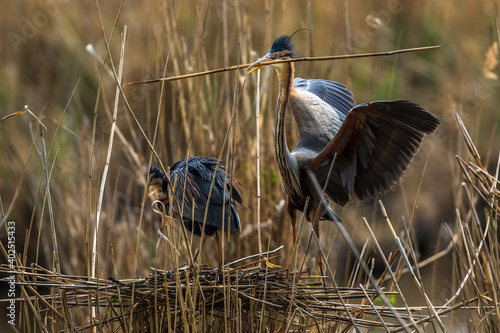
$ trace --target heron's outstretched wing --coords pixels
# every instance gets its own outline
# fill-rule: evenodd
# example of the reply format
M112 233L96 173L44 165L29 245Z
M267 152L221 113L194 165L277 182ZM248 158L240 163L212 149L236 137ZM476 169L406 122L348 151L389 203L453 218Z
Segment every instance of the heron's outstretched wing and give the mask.
M302 90L308 92L313 93L328 104L334 109L340 111L345 117L351 108L355 106L355 102L350 91L348 90L346 86L340 83L332 81L315 79L306 80L301 78L295 78L293 84L294 89Z
M296 121L299 132L299 141L297 142L296 149L305 149L320 152L333 138L338 131L350 109L354 106L354 102L351 92L343 85L336 82L316 79L306 80L299 78L295 78L288 105L292 112Z
M425 134L431 134L437 127L440 121L419 105L405 101L377 101L356 106L349 112L337 134L310 164L309 169L313 170L322 184L326 182L326 174L335 155L337 156L331 178L328 181L327 193L329 197L340 205L344 205L354 197L361 200L371 198L386 191L397 182L408 166L411 160L419 148Z

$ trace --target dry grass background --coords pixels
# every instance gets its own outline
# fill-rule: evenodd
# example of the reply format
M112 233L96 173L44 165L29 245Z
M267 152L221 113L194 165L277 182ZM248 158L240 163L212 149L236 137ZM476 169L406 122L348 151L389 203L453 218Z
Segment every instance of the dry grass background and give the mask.
M451 239L443 224L456 229L457 210L466 221L470 209L462 185L463 175L455 156L471 159L455 122L455 112L461 115L490 173L494 175L499 147L497 125L499 98L495 66L485 73L483 67L489 47L498 40L493 1L371 1L173 1L125 2L109 44L115 66L119 63L120 37L124 25L128 25L122 83L162 77L165 64L167 77L254 61L268 50L274 38L305 26L310 29L294 36L297 57L382 51L416 46L443 45L437 50L388 57L296 64L296 77L331 79L348 85L358 103L383 99L407 99L423 105L441 119L439 131L426 138L421 150L399 184L381 198L398 233L407 227L420 261L447 247ZM109 72L109 58L101 77L101 63L106 53L96 2L36 1L29 0L2 9L0 28L3 41L0 51L0 102L3 116L22 109L26 103L48 128L42 132L46 143L52 203L62 273L87 276L99 193L108 145L116 84ZM234 176L244 184L247 207L239 210L243 232L231 240L229 255L232 260L257 253L256 126L255 109L257 76L244 70L167 83L164 87L155 149L166 166L188 155L229 156ZM117 126L102 204L99 234L99 277L123 279L148 275L155 262L165 269L175 268L157 234L160 218L147 205L141 210L147 168L152 152L121 100L117 112ZM3 121L0 140L1 209L3 221L16 221L16 246L25 266L35 262L46 268L53 267L52 238L48 206L44 199L43 166L40 155L40 139L36 120L26 114ZM291 227L285 211L279 206L284 197L273 149L274 109L278 88L273 69L262 70L260 130L262 247L273 249L283 244L285 248L272 263L286 266L291 250ZM376 202L356 202L344 208L333 207L360 249L370 237L361 217L366 217L386 255L397 248ZM456 257L449 255L422 269L422 279L431 300L442 305L457 289ZM123 88L131 107L148 138L153 141L162 85L150 84ZM340 281L348 282L352 256L332 223L323 222L321 228L323 248L330 253L329 261ZM100 3L104 30L108 39L120 7L119 0ZM169 235L180 251L179 263L189 262L179 225L173 225ZM209 240L203 253L201 262L216 267L215 241ZM228 147L223 145L233 109L236 113L234 132L230 136ZM408 292L410 304L422 304L421 294ZM287 136L292 143L297 136L290 116ZM306 224L300 239L302 252L310 234ZM403 276L400 282L402 288L414 288L412 278ZM316 251L309 251L306 264L314 269ZM485 204L478 209L481 221L486 221ZM2 224L0 236L5 247L6 232ZM86 44L93 44L95 56L86 51ZM381 19L382 25L373 24L373 18ZM373 245L366 247L377 258Z

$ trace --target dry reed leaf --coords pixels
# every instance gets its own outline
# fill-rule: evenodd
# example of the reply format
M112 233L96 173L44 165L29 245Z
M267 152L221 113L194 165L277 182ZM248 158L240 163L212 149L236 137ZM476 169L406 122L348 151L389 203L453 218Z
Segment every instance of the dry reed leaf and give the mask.
M498 42L494 42L490 47L486 53L485 62L484 60L483 69L483 76L487 79L494 80L498 80L498 76L494 71L498 65Z
M455 116L458 126L465 141L467 148L478 164L480 168L486 171L486 166L482 159L481 158L478 151L471 138L460 116L456 112Z
M368 14L365 19L367 24L367 25L374 29L379 30L379 29L386 30L387 28L380 18L379 18L372 14Z

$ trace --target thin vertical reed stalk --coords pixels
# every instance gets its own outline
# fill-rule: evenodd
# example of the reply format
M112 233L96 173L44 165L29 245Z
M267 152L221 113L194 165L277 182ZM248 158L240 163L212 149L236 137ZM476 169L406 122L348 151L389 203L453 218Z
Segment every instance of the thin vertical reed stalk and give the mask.
M46 188L46 193L49 210L50 222L52 234L53 252L54 268L56 272L60 272L60 266L58 245L57 238L53 209L50 188L49 177L47 167L48 167L47 162L46 150L45 145L45 141L43 137L43 129L41 121L39 124L39 133L41 141L41 153L44 172L44 177Z
M261 214L260 207L261 203L260 180L260 124L259 120L260 114L260 69L257 70L256 95L256 103L255 101L256 109L256 163L256 167L257 189L257 200L256 205L258 239L258 244L259 254L263 253L262 252L262 247L261 224Z
M104 192L113 146L114 135L115 133L120 91L121 80L123 72L124 56L127 27L125 24L122 36L122 41L120 57L117 79L117 84L112 122L111 127L107 153L99 193L96 216L96 222L95 224L92 242L92 250L91 277L92 278L98 277L97 270L98 272L98 241L100 217L102 209L102 203ZM92 318L94 318L97 310L95 307L92 307Z
M101 64L101 68L97 92L96 101L94 106L92 131L90 147L89 160L89 165L87 183L87 225L85 235L86 240L85 243L87 247L86 249L87 261L87 272L88 276L91 276L93 271L92 264L92 255L88 256L89 254L88 247L90 243L91 218L92 206L92 199L93 195L92 186L93 162L95 147L95 140L97 127L97 123L98 109L100 98L102 92L102 88L103 76L106 66L105 66L108 53L106 52L103 60Z
M157 111L157 115L155 123L154 132L152 142L153 147L155 146L159 125L161 117L161 112L163 104L163 95L166 86L162 83L160 91L158 107ZM155 329L157 332L160 331L159 326L159 316L157 312L155 312ZM152 161L154 154L151 152L149 159L147 172L149 172L149 168L151 167ZM158 303L157 290L155 290L154 301L155 307L158 307ZM168 60L170 59L167 57L166 61L164 66L163 75L166 75ZM144 210L144 202L141 206L141 216L140 220L142 221L142 218ZM161 240L161 236L159 236L155 252L158 253L158 249L159 241ZM155 271L158 267L158 256L156 256L155 265ZM157 285L157 274L155 274L155 285ZM168 242L166 246L170 247L168 238L165 237ZM148 189L146 188L145 196L146 196ZM161 234L161 232L158 228L158 233ZM164 217L162 214L162 220Z

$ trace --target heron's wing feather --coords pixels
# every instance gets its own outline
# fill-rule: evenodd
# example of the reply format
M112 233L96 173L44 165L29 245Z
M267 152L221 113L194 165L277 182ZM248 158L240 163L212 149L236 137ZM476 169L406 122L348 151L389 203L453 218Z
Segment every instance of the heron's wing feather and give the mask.
M296 146L296 149L306 148L318 152L322 150L333 138L340 128L348 112L354 104L351 93L342 84L335 82L323 80L305 80L300 78L296 78L289 99L288 105L293 114L297 124L299 132L299 139Z
M411 160L419 148L425 134L431 134L437 127L440 121L419 105L405 101L379 101L356 106L349 112L344 122L336 135L310 164L310 168L318 175L324 185L327 172L336 153L337 155L333 172L327 187L327 193L331 199L344 206L353 197L363 200L371 198L386 191L397 182L408 166Z
M333 81L314 79L307 80L300 78L295 78L293 84L294 89L310 92L317 96L324 101L334 109L341 112L345 117L351 108L355 106L355 102L350 91L343 84Z
M185 202L184 210L186 215L190 217L196 222L203 223L206 213L206 227L205 231L216 230L212 228L222 229L223 219L225 224L224 230L228 231L232 234L238 233L240 226L240 221L236 209L236 202L242 203L242 199L240 193L235 185L237 181L232 179L230 175L226 173L223 162L218 164L218 160L210 157L195 157L188 160L188 171L185 178L188 182L186 188L189 187L193 195L195 207L193 208L192 202ZM178 174L182 173L186 169L178 169ZM227 224L230 224L229 229Z
M210 193L211 182L206 181L202 181L198 183L199 192L197 200L197 206L195 209L196 219L202 222L205 216L207 201L209 206L206 212L206 225L215 227L229 231L232 235L236 233L240 230L240 222L236 207L235 199L241 200L240 194L234 186L231 194L230 191L229 178L226 190L220 183L220 181L224 181L223 175L218 175ZM224 228L222 228L222 223L224 223Z
M170 178L174 191L174 195L176 200L180 206L182 210L183 218L192 218L192 211L191 209L193 200L196 198L198 190L195 182L192 177L192 173L186 172L185 164L175 169L171 169ZM172 202L172 208L177 214L178 205ZM163 190L168 191L168 187Z
M224 164L220 163L217 169L217 159L210 159L211 163L205 163L202 168L201 165L195 169L198 174L197 178L201 181L197 183L206 199L208 196L212 182L215 176L214 184L210 196L210 202L216 204L228 203L230 199L239 203L242 204L243 202L241 195L239 191L240 184L237 180L232 178L228 173L226 173Z

